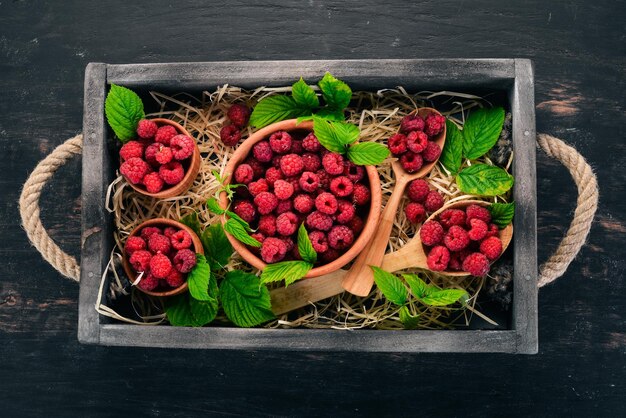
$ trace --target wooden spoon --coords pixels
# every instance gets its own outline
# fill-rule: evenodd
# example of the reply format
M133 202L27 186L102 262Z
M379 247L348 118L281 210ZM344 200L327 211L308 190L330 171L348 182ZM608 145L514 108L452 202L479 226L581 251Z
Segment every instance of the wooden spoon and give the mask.
M371 265L379 267L381 266L398 207L405 188L410 181L426 176L436 165L438 159L423 166L417 172L410 174L406 172L398 161L393 161L392 166L396 180L393 192L389 199L380 219L377 230L370 242L361 252L344 279L342 285L344 289L357 296L367 296L371 290L374 280L373 273L369 267ZM420 108L410 113L417 114L424 118L433 113L440 114L437 110L430 108ZM434 141L443 149L446 135L445 124L442 132L435 137Z

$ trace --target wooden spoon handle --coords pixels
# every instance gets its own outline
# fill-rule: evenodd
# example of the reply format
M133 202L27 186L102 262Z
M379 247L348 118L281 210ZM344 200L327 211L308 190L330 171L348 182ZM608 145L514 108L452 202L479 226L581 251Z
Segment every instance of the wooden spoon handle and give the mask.
M276 316L307 305L312 302L314 302L331 297L343 292L341 281L347 271L341 269L331 273L308 279L303 279L287 287L283 287L271 290L270 294L271 296L272 310Z

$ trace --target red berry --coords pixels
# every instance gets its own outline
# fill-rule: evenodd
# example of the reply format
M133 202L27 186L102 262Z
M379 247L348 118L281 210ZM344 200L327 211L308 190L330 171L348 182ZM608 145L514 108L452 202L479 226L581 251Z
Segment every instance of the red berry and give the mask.
M129 257L129 262L135 271L138 272L146 271L149 267L152 255L149 251L145 250L140 250L132 252L134 253Z
M319 186L319 178L314 172L305 171L300 178L298 183L301 189L307 192L313 192L317 190Z
M148 240L148 246L149 250L153 253L158 253L169 254L171 246L170 239L164 235L155 233L150 236Z
M489 271L489 262L486 256L483 254L476 252L468 255L463 261L462 266L463 270L469 272L472 276L481 277L486 276Z
M302 158L304 166L304 171L315 172L321 167L321 160L319 156L315 154L309 153L303 153Z
M173 235L180 230L177 229L172 227L166 227L163 232L164 233L162 234L171 239L172 235Z
M342 224L347 224L352 220L355 215L356 211L355 206L350 202L346 200L338 200L338 207L337 211L336 218L337 223Z
M174 249L179 250L183 249L190 248L192 244L192 237L187 231L183 230L179 230L173 234L169 237L170 239L171 245Z
M299 193L301 190L301 188L299 184L300 176L291 176L284 179L293 186L294 193Z
M346 161L344 164L344 168L343 175L347 177L352 183L356 183L360 181L364 178L365 174L365 169L361 166L356 165L350 161Z
M233 210L237 215L247 222L252 222L256 216L256 212L255 208L252 203L246 200L244 200L235 202Z
M287 247L284 241L278 238L268 237L263 242L260 250L261 258L267 263L274 263L282 260L285 256L287 251Z
M308 215L306 219L306 226L310 229L316 229L322 231L327 231L331 229L333 222L330 216L319 211L314 211Z
M146 119L139 120L139 122L136 130L139 137L143 139L150 139L154 137L157 133L158 127L154 121Z
M284 200L288 199L292 196L294 192L294 188L292 184L287 181L283 180L276 180L274 183L274 193L276 197L280 200Z
M350 222L349 221L348 225L355 235L357 235L362 231L364 227L364 223L362 219L358 216L354 216Z
M348 177L344 176L340 176L331 180L330 187L331 192L336 196L341 197L345 197L351 195L353 191L353 184Z
M312 197L308 195L304 194L298 194L294 199L294 209L298 212L302 214L306 214L310 213L313 209L315 203Z
M279 200L276 208L275 211L276 214L279 215L286 212L291 211L292 211L293 207L293 204L291 200Z
M157 193L163 189L164 182L156 171L145 175L143 179L143 183L149 193Z
M423 164L423 160L421 155L412 152L408 151L400 157L400 163L405 171L412 173L417 172L421 168Z
M423 222L426 218L426 212L424 207L421 203L409 202L405 207L405 213L409 221L413 224L417 224Z
M233 125L225 125L220 131L220 138L224 145L229 146L234 146L238 144L241 139L241 134L240 130L237 126Z
M480 252L484 254L490 261L494 261L501 255L502 251L502 244L501 240L497 237L488 237L483 240L480 244Z
M302 147L306 150L310 152L319 152L321 148L321 145L316 137L313 132L311 132L303 139L302 143Z
M292 176L296 176L300 174L303 170L304 166L302 159L299 155L295 154L288 154L283 157L280 162L280 168L283 174L288 177Z
M260 243L263 243L266 237L265 235L260 232L258 232L250 234L251 237ZM251 247L255 252L258 250L257 247Z
M189 249L182 249L177 252L174 257L173 260L174 267L181 273L187 273L191 271L195 266L197 261L195 253Z
M155 156L156 161L160 164L166 164L173 160L173 154L172 149L166 146L160 145L159 148L156 153Z
M487 234L488 226L485 222L481 220L476 218L468 219L468 225L470 229L468 233L469 238L474 241L479 241L483 239Z
M407 194L410 200L414 202L420 203L424 202L430 190L427 181L422 179L417 179L412 181L409 185L407 190Z
M270 187L274 188L274 184L277 180L281 179L284 179L283 173L279 169L274 167L269 167L265 173L265 179Z
M354 234L352 230L346 226L343 225L333 226L328 235L328 242L330 247L339 250L343 250L350 247L354 240Z
M341 252L338 250L333 248L329 248L326 252L322 253L321 256L322 260L326 263L329 263L337 259L341 256Z
M159 127L156 133L154 138L156 143L160 143L168 147L172 138L178 134L178 133L175 127L170 125L165 125L160 127Z
M338 175L342 174L344 169L343 165L344 163L344 159L342 155L335 153L328 153L322 157L322 165L327 173L331 175Z
M263 141L254 145L253 150L253 154L256 159L260 162L267 163L271 161L273 156L273 152L272 151L269 142Z
M156 234L161 234L162 232L160 228L156 227L145 227L141 230L140 234L143 239L147 241L151 235Z
M429 220L423 224L420 230L420 238L423 244L429 246L434 246L440 243L443 239L444 234L444 230L440 223L434 220Z
M145 250L147 246L146 242L141 237L137 236L132 236L127 239L124 249L125 249L126 254L131 255L136 251L143 250Z
M328 189L330 185L331 177L329 173L324 170L326 169L321 169L316 172L316 173L319 179L319 187L322 189Z
M133 184L137 184L141 183L145 175L150 171L150 167L147 162L146 162L140 158L131 158L123 162L120 167L120 172L129 182Z
M448 269L454 271L461 271L462 269L462 263L465 256L465 255L463 251L461 252L451 252L450 255L450 259L448 265Z
M193 153L195 148L195 144L194 140L190 137L186 135L177 135L171 138L170 146L172 150L175 159L181 161L191 157Z
M174 161L167 164L163 165L159 168L159 176L163 179L166 184L173 185L180 183L184 177L184 170L182 166L179 162Z
M127 160L131 158L142 158L144 151L144 146L141 142L137 141L129 141L123 145L120 149L119 154L122 160Z
M314 250L319 254L321 254L327 251L329 247L326 235L324 232L318 231L311 231L308 235Z
M354 185L352 198L354 203L358 205L365 205L370 201L371 195L369 188L363 184L358 183Z
M415 153L420 153L424 151L427 147L428 143L428 136L423 132L417 131L413 131L407 134L407 138L406 141L408 150Z
M302 146L302 141L300 140L292 139L291 150L291 152L296 154L300 155L303 153L304 149Z
M401 132L408 133L412 131L422 131L425 126L425 121L418 115L412 114L404 117L401 122Z
M155 289L158 285L159 283L159 279L155 277L152 273L148 273L143 275L140 281L137 285L140 288L144 290L151 291Z
M269 191L269 186L266 180L264 179L259 179L259 180L252 182L248 184L248 190L253 197L257 196L260 193Z
M325 214L331 215L336 212L338 207L338 203L336 197L332 194L327 192L323 192L316 197L315 201L315 205L318 211Z
M153 256L150 261L150 271L153 276L160 279L168 276L172 268L172 264L169 258L165 254L158 253ZM185 251L190 251L188 250L182 250Z
M436 246L429 251L427 258L427 264L429 269L433 271L443 271L447 269L450 259L450 251L446 247L442 246Z
M185 281L184 275L174 268L173 268L165 279L168 285L173 288L177 288L183 285Z
M276 216L269 214L268 215L264 215L260 217L257 230L265 236L268 237L274 236L276 233Z
M445 125L446 119L444 116L432 113L427 116L425 123L425 127L424 130L427 135L431 137L439 134L443 129Z
M388 140L388 147L390 151L393 155L398 156L404 154L407 150L407 139L405 135L400 133L392 135Z
M263 175L265 171L265 167L262 163L257 160L252 156L249 156L249 157L245 159L243 163L250 165L252 168L254 173L254 177L258 179L259 177L263 176Z
M286 212L279 215L276 219L276 229L277 233L283 236L289 236L295 233L298 227L298 217L292 212Z
M271 213L275 209L278 204L278 199L273 193L269 192L260 192L254 199L254 203L257 207L258 211L261 215L265 215Z
M279 131L272 134L269 139L270 149L271 147L272 151L278 154L285 154L291 150L292 142L292 138L290 134L284 131Z
M284 237L277 237L284 242L286 247L286 251L289 252L293 250L295 246L293 239L292 238L283 236Z
M254 172L251 166L247 164L240 164L235 170L234 176L236 183L240 184L244 184L248 185L252 181L254 177Z
M468 234L463 227L456 225L452 225L444 236L444 243L447 248L451 251L459 251L465 248L470 244L470 240Z
M144 155L145 159L145 161L149 163L151 166L155 167L160 165L156 159L156 154L160 148L161 144L157 143L152 143L146 147Z
M251 113L249 108L243 104L237 103L231 106L227 112L227 116L232 123L234 125L240 128L242 128L246 126L248 122Z
M442 151L440 147L437 143L430 141L429 140L426 147L424 150L421 155L422 155L423 160L427 162L431 162L436 161L439 157Z
M458 209L445 209L439 216L439 221L445 228L449 228L454 225L460 226L464 226L466 221L465 211Z
M491 222L491 215L488 209L482 206L475 204L471 204L466 208L466 212L467 224L469 227L469 221L474 218L479 219L488 224Z
M431 190L427 195L424 204L425 209L429 212L434 212L440 209L444 204L444 200L440 193L435 190Z
M490 224L489 225L488 230L486 236L487 237L498 237L499 235L499 229L497 225L492 223Z

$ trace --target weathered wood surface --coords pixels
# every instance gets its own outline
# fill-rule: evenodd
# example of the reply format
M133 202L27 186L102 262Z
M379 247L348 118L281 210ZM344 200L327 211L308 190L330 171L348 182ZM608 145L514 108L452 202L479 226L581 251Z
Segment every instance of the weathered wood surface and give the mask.
M5 416L102 416L139 414L144 416L237 415L304 415L547 416L618 416L624 414L626 334L625 270L624 135L625 52L623 23L626 19L626 7L622 1L494 2L377 2L368 0L355 4L326 2L251 4L237 1L212 4L196 1L187 4L156 1L148 8L128 2L62 2L4 1L0 3L0 165L3 173L0 184L0 403ZM559 136L579 149L597 170L602 194L598 216L588 243L563 278L539 293L539 354L535 356L483 355L309 353L135 349L79 345L76 338L78 287L55 273L29 245L18 221L17 203L20 187L38 160L82 128L83 79L86 62L142 62L277 59L528 57L535 61L537 130ZM539 262L545 260L558 243L575 205L576 191L565 169L538 152L537 167ZM45 190L41 215L52 236L72 253L78 254L80 223L80 160L66 165Z

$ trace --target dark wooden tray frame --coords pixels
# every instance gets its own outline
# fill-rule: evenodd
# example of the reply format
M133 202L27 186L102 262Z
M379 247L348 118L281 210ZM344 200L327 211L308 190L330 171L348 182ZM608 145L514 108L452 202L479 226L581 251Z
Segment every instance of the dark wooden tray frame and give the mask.
M537 320L536 176L535 145L534 79L532 61L525 59L443 59L439 60L367 60L222 62L118 65L91 62L86 68L84 96L84 140L82 170L82 241L78 336L79 342L116 346L136 346L181 348L401 352L496 352L534 354L538 349ZM145 326L111 323L96 312L95 305L101 277L113 246L113 219L104 207L106 191L114 176L107 140L108 136L104 113L104 101L108 83L115 83L132 88L185 91L208 89L225 83L245 87L264 85L288 85L301 76L311 82L320 78L326 70L347 82L356 90L374 90L402 85L411 91L424 90L451 90L498 89L507 91L513 118L514 173L515 177L514 196L516 202L515 233L513 238L514 294L511 329L503 330L382 331L374 330L349 331L297 329L247 329L218 327L188 328L165 326Z

